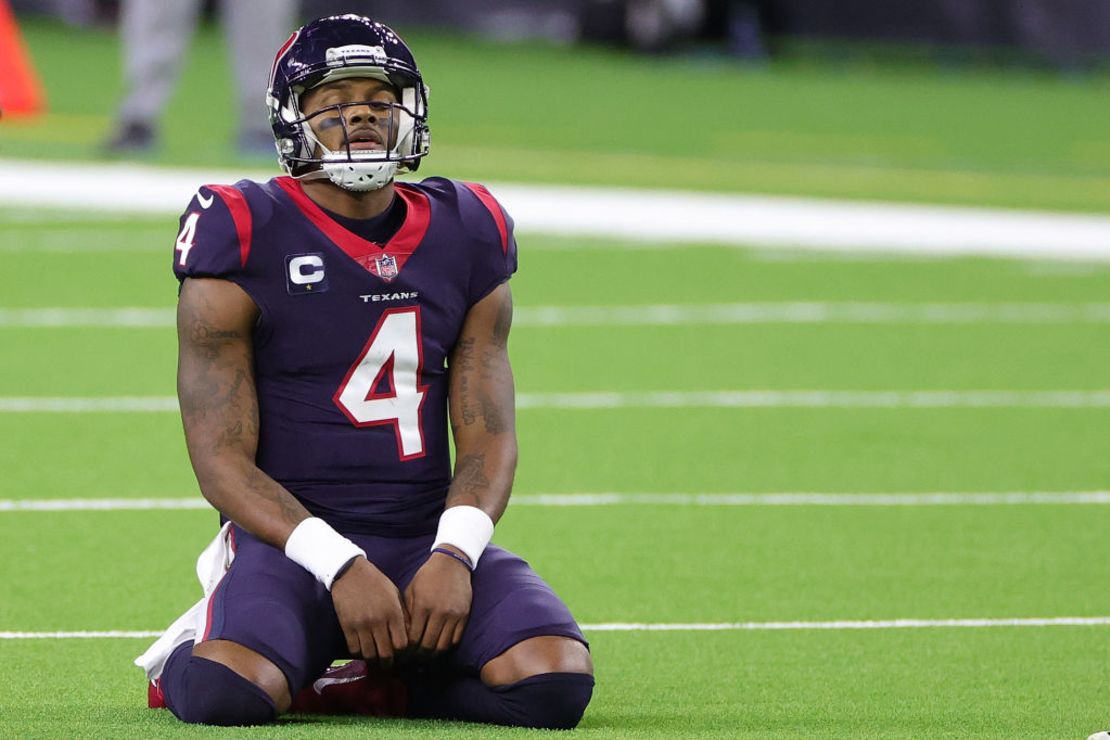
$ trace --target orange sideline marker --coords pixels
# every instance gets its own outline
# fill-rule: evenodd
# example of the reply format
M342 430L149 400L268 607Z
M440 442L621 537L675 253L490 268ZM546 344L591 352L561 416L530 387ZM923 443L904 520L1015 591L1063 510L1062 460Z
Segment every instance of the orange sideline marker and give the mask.
M45 97L40 83L33 67L17 23L8 0L0 0L0 113L4 116L33 115L45 111Z

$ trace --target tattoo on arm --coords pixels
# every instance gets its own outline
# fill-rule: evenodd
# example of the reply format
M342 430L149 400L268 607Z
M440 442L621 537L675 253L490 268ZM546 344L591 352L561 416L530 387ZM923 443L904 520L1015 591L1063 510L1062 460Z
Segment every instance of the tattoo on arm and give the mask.
M457 384L452 390L459 412L459 419L453 419L453 430L456 434L466 428L471 427L481 418L486 434L497 435L505 433L511 426L511 400L508 408L498 394L507 384L511 386L511 373L507 360L507 346L512 317L511 295L506 290L501 297L491 324L487 324L489 333L479 345L475 336L461 338L455 348L451 370Z
M452 505L464 504L469 505L478 505L482 494L489 488L490 482L485 473L486 458L485 454L479 453L464 455L457 462L449 499Z
M448 506L463 505L479 506L496 520L504 510L511 490L516 461L516 443L513 405L513 377L508 355L508 339L512 316L512 301L507 287L503 287L469 319L452 357L450 399L457 454L453 480L448 495Z
M255 468L250 472L247 482L247 488L259 496L271 501L279 507L282 517L285 521L296 524L303 518L305 511L303 507L294 497L289 494L260 469Z
M452 366L452 372L458 378L458 386L455 391L458 397L461 412L459 421L464 426L472 426L477 419L477 414L471 396L470 380L469 376L474 367L474 350L475 340L472 336L460 340L457 344Z
M495 402L493 398L486 394L481 394L480 401L485 431L489 434L495 435L505 433L507 426L505 419L505 410Z
M186 284L178 306L179 359L178 390L182 419L193 467L205 495L220 511L272 545L280 546L291 529L309 513L295 497L255 465L259 428L259 414L253 370L252 321L258 316L246 302L246 295L236 296L231 288Z

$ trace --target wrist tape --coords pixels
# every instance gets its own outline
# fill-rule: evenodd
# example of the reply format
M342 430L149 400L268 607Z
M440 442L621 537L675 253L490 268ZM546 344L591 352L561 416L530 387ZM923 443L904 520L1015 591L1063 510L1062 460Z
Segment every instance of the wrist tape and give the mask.
M431 549L444 544L452 545L462 551L469 558L472 569L476 568L480 557L492 537L494 525L490 517L481 509L471 506L454 506L446 509L440 518L437 533Z
M350 561L359 556L365 556L365 552L351 541L338 533L322 519L311 517L300 522L287 539L284 550L286 556L303 567L312 574L330 591L337 575Z

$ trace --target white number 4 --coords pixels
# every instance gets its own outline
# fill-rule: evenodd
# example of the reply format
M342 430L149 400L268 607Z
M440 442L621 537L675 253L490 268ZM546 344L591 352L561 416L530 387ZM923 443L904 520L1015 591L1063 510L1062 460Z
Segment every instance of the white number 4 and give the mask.
M175 249L180 252L180 256L178 264L185 267L189 252L193 248L194 244L196 225L201 214L196 212L192 212L187 215L181 231L176 239Z
M359 359L351 368L332 399L356 427L364 427L392 423L396 432L401 461L422 457L425 451L420 411L427 389L419 385L422 363L419 307L387 309L379 321ZM389 391L378 392L383 380L388 382Z

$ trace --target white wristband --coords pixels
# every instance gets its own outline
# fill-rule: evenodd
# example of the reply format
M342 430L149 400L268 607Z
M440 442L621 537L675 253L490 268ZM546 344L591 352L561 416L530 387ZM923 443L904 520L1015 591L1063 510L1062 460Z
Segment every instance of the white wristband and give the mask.
M298 524L287 540L284 550L286 556L303 567L311 573L330 591L337 573L355 557L365 556L365 552L351 541L341 535L323 520L313 517L304 520Z
M494 525L490 517L479 508L471 506L454 506L446 509L440 518L437 533L431 549L444 544L449 544L461 550L469 559L472 569L476 568L480 557L492 537Z

